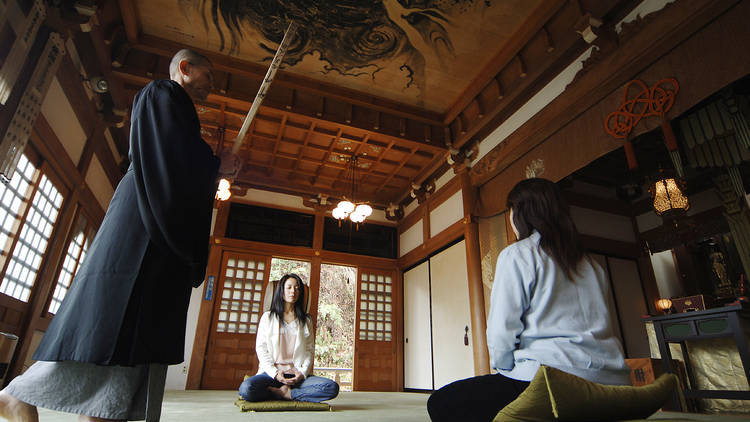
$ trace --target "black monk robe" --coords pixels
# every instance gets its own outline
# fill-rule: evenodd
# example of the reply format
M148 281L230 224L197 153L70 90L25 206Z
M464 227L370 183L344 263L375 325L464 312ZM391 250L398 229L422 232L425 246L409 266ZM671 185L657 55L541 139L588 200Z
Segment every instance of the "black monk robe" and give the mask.
M116 189L101 227L60 308L45 334L33 358L45 361L77 361L108 365L130 365L144 363L176 364L183 361L186 317L192 287L200 284L205 274L212 207L219 160L200 136L200 125L193 103L182 87L173 81L162 80L150 83L135 96L130 129L130 167Z

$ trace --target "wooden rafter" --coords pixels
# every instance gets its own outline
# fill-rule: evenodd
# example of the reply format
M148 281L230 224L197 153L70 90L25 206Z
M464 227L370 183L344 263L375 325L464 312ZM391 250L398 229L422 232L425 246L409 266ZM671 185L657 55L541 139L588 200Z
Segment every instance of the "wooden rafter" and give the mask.
M278 150L279 146L282 142L281 139L285 130L285 128L288 116L287 114L282 115L282 120L280 124L278 134L274 142L274 148L273 152L271 165L268 169L268 175L271 176L273 175L273 169L276 163L276 157Z
M316 124L315 122L311 122L304 139L303 144L299 147L299 151L297 155L294 160L292 170L289 174L287 178L293 178L294 172L298 167L299 163L303 156L305 150L313 133L314 133L314 129Z
M444 116L443 123L448 124L457 118L461 111L466 108L471 101L478 96L487 84L509 63L514 59L525 45L531 40L550 18L556 14L561 7L565 5L566 0L543 0L527 19L525 23L510 37L508 42L503 47L484 68L452 106Z
M305 128L306 124L301 126L294 121L315 121L318 128L322 124L346 127L347 132L357 132L369 135L373 138L385 142L396 140L397 144L407 147L417 146L434 154L445 152L445 147L435 142L427 143L358 127L345 125L340 123L290 111L285 109L280 109L263 105L256 119L264 119L264 114L280 114L289 113L289 124ZM234 98L216 93L211 93L207 101L200 105L212 110L218 110L217 104L227 103L226 112L227 116L244 118L244 114L241 110L246 109L250 103L243 99ZM125 69L113 70L113 74L125 81L133 84L137 87L144 86L151 80L146 77L130 73ZM344 139L354 142L359 140L343 134Z
M119 0L120 9L128 42L132 44L137 44L139 40L140 30L140 26L138 20L138 12L134 0Z
M392 142L389 142L388 146L381 151L376 160L375 163L372 164L372 168L376 168L380 163L384 157L387 152L390 151L393 146L394 146L395 142L391 141ZM365 177L371 174L371 172L369 172L363 176L361 180L363 184L367 178Z
M415 147L414 149L412 149L408 157L401 162L398 166L398 168L388 176L384 182L379 186L377 190L380 190L384 188L387 184L402 167L404 167L411 158L416 154L417 150Z
M330 145L327 147L311 144L307 144L303 141L282 137L281 141L293 145L300 147L305 146L310 149L315 149L329 154L333 152ZM252 131L252 138L257 138L273 142L276 140L276 136ZM299 160L320 164L322 161L301 156ZM396 161L383 159L379 161L388 165L396 166L400 163ZM210 123L203 123L202 126L208 129L219 129L218 125ZM419 171L421 167L409 164L405 164L405 168L414 171ZM259 154L263 154L272 155L273 151L266 151L256 150L252 152ZM226 128L227 132L234 134L239 130L235 128ZM372 162L376 160L369 156L365 156L360 159ZM326 160L323 164L334 167L336 167L331 160ZM285 158L297 157L297 155L289 155ZM343 136L338 136L338 139L344 139ZM341 154L346 154L346 151L340 151ZM337 137L337 135L329 135L327 136ZM415 148L416 152L420 150Z
M342 129L339 129L338 133L337 133L336 137L331 140L331 143L327 151L324 155L322 161L316 170L315 175L311 181L311 185L315 186L319 178L323 168L326 166L332 151L341 136Z

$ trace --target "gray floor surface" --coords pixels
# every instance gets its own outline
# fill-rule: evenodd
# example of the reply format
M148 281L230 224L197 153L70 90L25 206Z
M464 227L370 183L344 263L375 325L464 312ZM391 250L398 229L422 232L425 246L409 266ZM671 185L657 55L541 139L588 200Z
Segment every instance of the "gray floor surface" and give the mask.
M335 410L331 412L316 411L312 412L299 411L287 412L242 412L233 404L237 397L237 391L166 391L162 409L162 422L233 422L264 421L283 422L302 421L308 422L319 421L346 421L350 422L363 421L430 421L426 409L427 394L416 393L364 392L343 392L335 399L329 402ZM47 410L39 409L40 422L71 422L77 420L76 416Z
M235 391L166 391L162 411L161 422L250 422L337 421L357 422L362 421L430 421L425 406L429 394L413 393L371 392L343 392L335 399L329 402L335 410L331 412L241 412L233 403L237 396ZM703 415L668 412L659 412L650 419L676 418L703 421L729 422L750 421L750 415L743 416L731 415ZM40 422L72 422L77 420L76 416L43 409L39 409Z

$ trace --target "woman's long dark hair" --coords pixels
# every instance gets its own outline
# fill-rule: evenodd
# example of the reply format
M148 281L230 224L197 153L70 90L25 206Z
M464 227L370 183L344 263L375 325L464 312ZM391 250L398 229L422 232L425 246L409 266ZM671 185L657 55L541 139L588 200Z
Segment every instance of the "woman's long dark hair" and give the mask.
M571 217L568 205L556 184L548 180L539 178L531 178L519 182L509 193L507 199L507 206L513 210L513 222L519 233L519 240L528 237L535 230L541 234L540 247L560 265L567 276L571 279L577 268L578 264L585 255L580 237Z
M283 294L285 282L291 277L297 281L299 289L299 294L297 300L294 304L294 311L297 321L305 324L308 316L305 307L306 302L304 285L301 278L296 274L290 273L285 275L278 281L274 290L270 311L274 315L281 321L283 321L284 305L284 299Z

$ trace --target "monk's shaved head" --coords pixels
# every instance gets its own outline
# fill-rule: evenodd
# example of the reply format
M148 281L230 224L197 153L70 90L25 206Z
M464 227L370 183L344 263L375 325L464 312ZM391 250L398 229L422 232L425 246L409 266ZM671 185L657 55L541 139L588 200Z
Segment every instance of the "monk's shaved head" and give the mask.
M169 69L170 77L174 79L179 71L179 63L184 60L194 65L204 65L211 66L211 62L208 58L201 54L189 49L182 49L175 54L172 59L170 63Z

